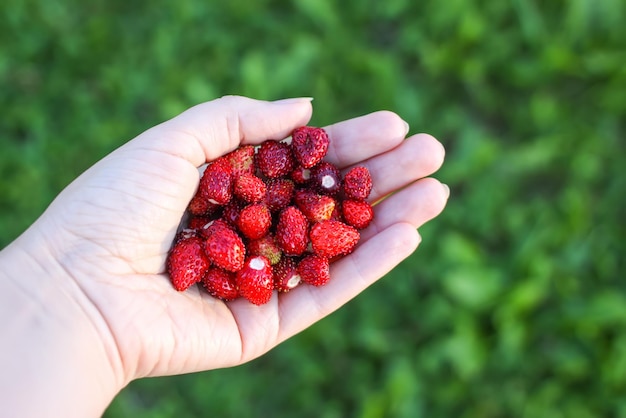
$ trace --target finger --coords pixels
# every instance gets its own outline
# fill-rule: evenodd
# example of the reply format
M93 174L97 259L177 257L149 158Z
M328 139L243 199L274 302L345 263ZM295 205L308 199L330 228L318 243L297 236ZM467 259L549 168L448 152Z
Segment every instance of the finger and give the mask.
M312 113L311 98L297 98L269 102L237 96L226 96L221 98L195 106L175 117L143 133L130 145L180 156L197 166L214 159L234 149L242 143L257 144L268 139L284 139L297 127L308 124Z
M444 159L445 151L441 143L431 136L426 134L419 134L410 137L395 148L385 153L370 159L360 164L368 168L372 176L373 189L368 200L375 201L397 190L402 188L418 179L431 175L441 167Z
M380 231L384 230L397 223L410 224L415 230L441 213L446 205L449 193L449 189L434 178L424 178L413 183L374 206L375 216L370 226L361 232L361 240L365 241L376 235Z
M370 158L378 154L383 153L394 148L403 141L408 131L408 125L395 113L387 111L381 111L337 123L324 128L328 133L330 141L329 149L325 160L342 168Z
M420 240L419 235L412 225L400 223L390 227L361 245L350 255L331 264L331 281L323 287L317 287L302 285L287 293L279 296L279 309L280 325L278 340L282 341L302 330L334 311L357 295L377 280L386 274L415 250Z

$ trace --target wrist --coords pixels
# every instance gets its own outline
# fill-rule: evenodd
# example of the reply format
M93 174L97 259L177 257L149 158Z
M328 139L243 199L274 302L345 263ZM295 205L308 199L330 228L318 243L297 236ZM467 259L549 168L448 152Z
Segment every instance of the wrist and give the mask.
M0 349L0 368L3 372L0 378L4 409L15 412L14 416L80 416L101 415L109 403L126 382L120 381L115 359L111 359L112 350L106 345L114 343L103 338L103 324L96 324L90 312L95 309L70 275L52 256L36 225L0 252Z

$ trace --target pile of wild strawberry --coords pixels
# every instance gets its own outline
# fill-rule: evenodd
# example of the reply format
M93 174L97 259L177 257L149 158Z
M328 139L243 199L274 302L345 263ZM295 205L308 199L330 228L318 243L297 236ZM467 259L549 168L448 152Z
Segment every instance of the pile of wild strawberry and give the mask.
M242 146L210 163L202 175L197 192L188 205L189 221L185 228L177 234L167 259L166 268L174 287L181 292L200 281L211 295L227 301L242 297L257 305L268 303L275 289L285 293L302 282L315 286L325 285L330 279L329 270L330 262L353 251L360 237L358 230L367 227L373 218L373 209L366 200L372 188L370 173L364 166L353 167L342 176L338 167L323 160L330 143L324 129L304 126L293 130L290 142L269 140L256 147L251 145Z

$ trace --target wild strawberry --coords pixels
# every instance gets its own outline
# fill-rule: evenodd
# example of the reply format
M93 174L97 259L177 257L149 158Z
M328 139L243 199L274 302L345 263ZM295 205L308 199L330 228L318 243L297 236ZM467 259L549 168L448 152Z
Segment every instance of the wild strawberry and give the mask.
M198 190L189 203L187 209L189 213L195 216L208 216L214 213L219 206L216 204L211 202Z
M188 227L181 230L176 233L174 240L174 244L182 240L196 236L198 236L198 232L197 229Z
M307 283L314 286L321 286L326 284L330 281L329 262L327 258L313 254L305 257L298 263L297 271L303 282Z
M219 226L208 227L205 231L211 231L205 241L204 247L210 261L218 267L228 271L234 272L240 270L243 266L245 255L245 247L243 242L237 233L228 227L224 223Z
M240 295L255 305L261 305L267 303L271 298L273 291L273 272L268 260L262 256L254 256L246 259L243 268L236 273L235 281Z
M342 211L341 212L342 201L338 200L337 200L333 211L331 215L330 220L340 221L343 222Z
M279 178L277 179L270 179L267 183L267 192L265 202L269 209L273 212L280 211L289 205L293 197L295 187L293 181L283 178Z
M203 174L198 188L200 195L211 203L217 205L223 205L230 201L232 194L232 188L233 178L230 164L222 157L215 160L212 164L208 165Z
M290 146L285 143L271 140L267 140L262 143L256 155L256 163L263 175L269 178L275 178L285 176L293 170L295 164Z
M328 151L329 141L327 134L322 128L308 127L306 126L295 129L292 133L292 140L291 144L295 158L302 167L306 168L310 168L319 163Z
M166 270L175 289L179 291L184 291L192 285L202 280L210 266L210 262L203 249L202 240L196 236L189 236L191 237L181 239L175 243L170 252L166 261Z
M289 206L280 213L276 227L275 240L277 244L283 251L286 255L300 255L306 250L308 243L308 231L309 223L304 214L299 209L294 206Z
M326 284L330 278L329 265L335 258L352 252L360 237L358 230L365 228L372 222L374 211L367 201L372 189L372 178L367 168L361 166L350 169L343 178L337 166L323 160L329 148L328 135L322 128L306 127L294 129L290 141L267 140L258 146L244 145L209 163L201 176L197 191L188 204L186 228L177 233L166 261L167 270L175 287L182 291L200 280L213 297L229 300L242 296L256 304L266 303L271 297L274 288L282 292L288 291L302 281L315 286Z
M256 240L249 241L247 247L247 252L250 256L257 255L261 255L266 257L269 261L272 266L276 265L280 260L282 255L282 251L275 242L273 234L268 234Z
M335 207L335 201L331 196L321 195L307 189L303 189L296 192L294 196L294 202L297 206L307 218L310 222L319 222L330 219L330 218Z
M268 208L263 204L251 204L242 210L237 220L237 226L244 236L250 239L258 239L267 234L271 226L271 214Z
M243 173L237 177L234 182L234 195L243 201L249 203L255 203L264 199L267 191L267 188L264 182L258 177L249 173Z
M198 229L200 236L205 240L210 237L213 233L218 232L223 229L233 231L233 227L223 220L221 219L217 219L209 222L205 224L205 225Z
M301 185L305 184L310 180L311 176L311 171L309 168L305 168L299 165L291 172L289 176L295 183Z
M345 255L351 253L360 238L359 232L353 227L342 222L338 221L328 220L313 225L309 234L312 245L313 253L329 259L339 255Z
M244 207L246 205L237 199L231 199L231 201L224 206L221 215L220 219L221 219L231 226L236 227L238 218L241 211Z
M255 153L254 146L250 145L243 145L227 154L223 157L230 163L232 173L236 177L244 173L254 174L255 170L254 157Z
M216 267L211 267L203 278L202 282L208 293L217 298L227 301L233 300L238 297L238 293L235 281L235 274Z
M372 179L369 170L363 166L356 166L349 170L344 176L343 187L344 192L347 198L357 200L365 200L369 195L372 189Z
M273 273L274 287L281 292L287 292L297 286L301 282L301 278L297 270L297 264L293 257L283 257L277 265L273 266Z
M373 208L368 202L361 200L355 200L350 199L342 201L342 207L341 207L343 218L347 224L359 229L364 229L370 224L374 216Z
M335 195L341 189L341 174L338 168L332 164L327 162L321 162L311 169L311 182L314 188L315 188L320 192L324 194Z
M187 228L192 229L199 229L206 225L208 223L212 221L212 218L209 216L190 216L187 224Z

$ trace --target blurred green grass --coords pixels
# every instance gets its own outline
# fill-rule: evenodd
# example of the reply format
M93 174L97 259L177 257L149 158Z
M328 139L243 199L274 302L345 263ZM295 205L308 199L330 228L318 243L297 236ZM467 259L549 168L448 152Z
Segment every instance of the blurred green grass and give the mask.
M135 135L194 104L232 93L267 99L313 95L315 126L383 109L393 110L411 124L411 133L429 132L447 147L447 162L437 176L453 189L449 206L441 217L421 229L424 240L418 252L385 278L338 312L254 362L236 368L134 382L119 395L106 413L107 417L239 416L360 417L626 417L626 333L626 288L624 284L626 175L622 168L626 114L626 4L621 0L540 2L536 0L435 2L331 0L210 2L189 0L167 3L93 1L79 5L72 1L6 0L0 8L0 248L10 242L36 218L63 187L94 162Z

